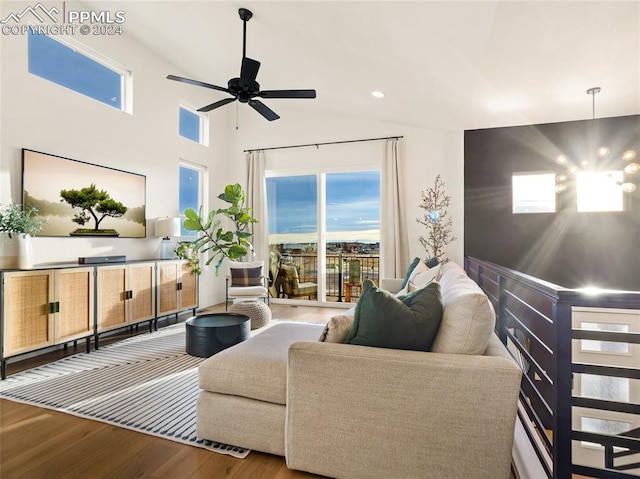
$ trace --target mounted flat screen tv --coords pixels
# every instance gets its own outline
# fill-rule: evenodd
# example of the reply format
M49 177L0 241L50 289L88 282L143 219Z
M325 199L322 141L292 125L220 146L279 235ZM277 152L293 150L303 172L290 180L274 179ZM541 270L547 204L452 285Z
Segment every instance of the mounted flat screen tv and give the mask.
M40 217L46 218L47 222L37 236L79 237L142 238L146 237L146 216L145 212L146 176L27 149L22 149L23 204L25 208L36 207Z

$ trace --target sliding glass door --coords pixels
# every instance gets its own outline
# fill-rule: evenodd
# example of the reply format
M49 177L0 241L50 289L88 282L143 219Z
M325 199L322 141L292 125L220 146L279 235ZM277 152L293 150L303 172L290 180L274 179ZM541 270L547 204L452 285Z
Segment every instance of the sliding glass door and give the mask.
M380 171L331 172L297 175L269 176L266 181L270 254L270 274L272 286L272 296L293 300L329 302L355 302L361 293L363 279L369 278L377 282L379 259L380 189Z

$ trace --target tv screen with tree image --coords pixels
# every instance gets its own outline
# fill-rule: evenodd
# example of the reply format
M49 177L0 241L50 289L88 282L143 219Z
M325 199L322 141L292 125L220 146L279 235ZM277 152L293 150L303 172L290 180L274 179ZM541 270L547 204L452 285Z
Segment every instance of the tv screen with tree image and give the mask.
M47 222L37 236L146 238L146 217L145 210L146 176L27 149L22 149L23 208L37 207L39 217L46 218Z

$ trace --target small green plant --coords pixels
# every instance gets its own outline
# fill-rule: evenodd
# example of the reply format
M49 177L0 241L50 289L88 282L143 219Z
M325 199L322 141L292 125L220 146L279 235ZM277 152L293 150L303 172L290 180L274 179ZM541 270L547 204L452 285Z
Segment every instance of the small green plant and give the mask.
M451 197L446 195L444 188L444 183L440 175L437 175L433 187L421 192L422 202L418 207L424 210L423 216L415 221L427 227L427 234L419 238L420 243L424 248L429 258L437 258L439 263L443 262L443 247L457 239L452 233L453 224L452 219L447 217L447 207L449 207L451 201Z
M13 234L19 234L32 235L40 231L47 220L44 218L37 217L38 211L34 206L23 210L20 204L12 203L0 210L0 233L6 233L11 239Z
M198 213L190 207L184 211L185 219L184 228L191 231L196 231L201 235L198 239L191 242L182 243L176 250L178 257L189 260L192 270L196 275L201 273L200 263L197 254L211 252L210 258L206 262L207 266L215 260L215 272L217 276L224 259L239 260L248 255L253 249L250 240L253 233L247 230L250 224L259 222L250 213L250 209L244 206L245 194L240 184L232 184L225 187L224 193L220 194L218 198L228 203L228 207L210 211L206 218L202 215L202 206ZM230 220L233 224L233 229L224 229L223 221Z
M198 275L201 274L202 270L200 266L200 260L199 256L197 252L193 250L193 246L191 242L182 242L177 246L176 251L177 257L188 260L188 263L194 273Z

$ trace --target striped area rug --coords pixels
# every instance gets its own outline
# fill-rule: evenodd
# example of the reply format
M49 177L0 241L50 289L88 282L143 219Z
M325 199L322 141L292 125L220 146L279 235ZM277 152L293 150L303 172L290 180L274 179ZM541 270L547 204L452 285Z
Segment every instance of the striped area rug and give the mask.
M0 382L0 397L10 400L59 411L86 418L103 422L241 458L246 457L250 451L243 448L207 441L196 436L196 399L199 392L197 377L197 367L205 359L188 355L185 351L185 323L179 323L149 334L142 334L101 348L97 351L73 355L49 364L12 375Z

